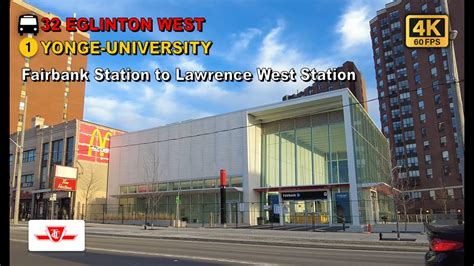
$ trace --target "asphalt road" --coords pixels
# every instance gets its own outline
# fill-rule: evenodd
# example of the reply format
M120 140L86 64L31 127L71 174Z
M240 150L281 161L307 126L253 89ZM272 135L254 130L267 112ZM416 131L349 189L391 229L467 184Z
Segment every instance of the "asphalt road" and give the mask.
M247 264L320 265L424 265L424 253L347 250L291 247L276 247L263 245L231 244L194 241L151 239L86 235L86 252L77 253L71 252L27 252L27 231L10 230L10 253L11 265L32 265L37 266L44 265L48 266L59 265L112 265L116 266L125 265L224 265Z

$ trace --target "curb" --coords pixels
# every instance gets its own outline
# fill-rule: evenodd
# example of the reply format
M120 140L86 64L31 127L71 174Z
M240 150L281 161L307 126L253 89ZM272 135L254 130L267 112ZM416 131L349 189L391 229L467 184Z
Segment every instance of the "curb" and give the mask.
M356 243L349 243L349 241L338 241L344 244L311 243L279 242L271 242L260 240L244 240L228 239L210 238L188 237L158 236L142 236L124 235L105 233L87 233L88 235L105 236L137 238L155 239L172 240L181 240L205 242L230 243L275 246L297 247L314 248L342 249L363 250L389 251L412 252L426 252L427 250L428 244L420 244L417 246L408 247L405 245L380 245L380 243L371 243L368 245L360 245L363 243L358 242L359 245L354 245ZM367 242L362 244L368 244Z

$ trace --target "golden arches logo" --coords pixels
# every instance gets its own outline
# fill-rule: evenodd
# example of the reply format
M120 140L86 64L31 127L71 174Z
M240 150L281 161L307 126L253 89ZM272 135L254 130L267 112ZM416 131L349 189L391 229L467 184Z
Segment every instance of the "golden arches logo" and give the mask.
M107 139L111 137L113 132L109 131L102 137L102 135L99 129L100 128L95 128L91 135L90 141L89 144L88 155L92 157L92 153L93 149L100 152L100 157L104 156L104 152L107 141ZM94 146L94 141L96 137L98 138L99 142L99 146Z

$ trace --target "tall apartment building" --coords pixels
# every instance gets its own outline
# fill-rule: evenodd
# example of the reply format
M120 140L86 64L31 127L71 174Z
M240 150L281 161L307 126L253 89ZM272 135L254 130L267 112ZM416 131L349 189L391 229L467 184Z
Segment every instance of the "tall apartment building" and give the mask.
M357 80L355 82L343 81L316 81L313 85L306 88L302 91L295 94L283 96L282 100L284 101L310 95L339 89L348 88L351 92L362 105L367 112L368 110L367 104L366 87L365 80L363 76L352 61L346 61L341 66L336 68L337 71L348 72L355 72Z
M68 41L72 38L78 41L89 41L89 36L87 33L77 32L73 35L66 31L64 26L65 22L61 23L62 32L44 32L40 30L36 36L30 36L35 39L40 47L37 54L30 58L26 58L19 53L19 44L22 39L29 37L25 34L21 37L18 32L18 21L20 16L26 14L35 14L38 18L38 22L41 26L41 19L45 17L55 17L55 15L43 11L21 0L10 0L10 102L10 134L21 130L22 118L25 107L25 96L28 97L25 122L29 125L29 121L36 116L40 116L44 118L51 124L57 124L62 122L66 119L83 119L85 88L85 82L70 82L70 85L63 82L34 82L28 81L24 83L21 78L21 69L27 67L37 71L41 68L48 70L54 68L59 71L65 71L69 69L75 71L87 67L87 56L77 55L44 55L39 41ZM64 117L64 111L67 111L67 118Z
M80 219L86 215L84 205L89 204L99 204L105 202L107 185L110 139L113 136L125 133L119 130L76 119L54 125L44 125L45 119L36 116L32 121L31 127L25 131L24 151L22 158L14 158L15 144L10 143L10 173L11 195L10 210L12 215L15 197L17 172L13 162L18 162L22 159L21 189L20 200L20 219L48 219L52 218L63 219L71 218ZM64 189L54 189L55 165L74 167L78 169L77 187L75 192ZM56 193L56 201L50 201L50 196ZM9 135L12 139L16 137L17 133Z
M385 5L370 22L372 45L380 107L381 124L383 133L390 141L393 166L401 166L393 170L394 174L400 178L407 178L405 189L413 200L408 212L415 213L424 213L463 212L464 207L462 178L460 174L460 156L464 155L458 150L455 108L453 101L454 93L451 89L452 77L449 72L447 49L409 48L405 47L405 18L407 14L444 14L440 0L397 0ZM452 28L460 32L454 42L462 93L464 89L464 9L464 1L449 1L450 24Z

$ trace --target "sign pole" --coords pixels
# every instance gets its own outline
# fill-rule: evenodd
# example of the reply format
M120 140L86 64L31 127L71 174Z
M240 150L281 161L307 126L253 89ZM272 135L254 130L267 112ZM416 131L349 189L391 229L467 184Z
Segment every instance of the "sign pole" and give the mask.
M226 226L226 187L227 183L226 176L226 171L225 169L221 169L220 172L220 207L221 223L225 228Z

